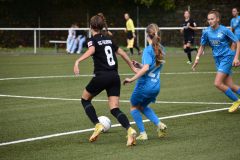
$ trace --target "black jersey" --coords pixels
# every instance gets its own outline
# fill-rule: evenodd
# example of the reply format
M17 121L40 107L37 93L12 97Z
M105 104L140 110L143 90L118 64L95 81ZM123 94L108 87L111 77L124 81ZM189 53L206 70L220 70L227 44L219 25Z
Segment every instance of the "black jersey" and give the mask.
M190 28L187 28L188 22L191 27L195 27L194 24L195 23L196 25L196 22L192 19L191 18L187 21L184 20L183 25L182 23L182 27L184 27L184 36L185 38L189 37L193 37L194 35L194 30Z
M95 48L95 53L92 55L94 63L94 73L96 73L100 71L117 71L118 69L118 64L116 56L116 54L115 54L118 49L118 45L117 47L110 38L102 35L103 34L97 34L89 39L88 44L88 48L92 46L96 47Z

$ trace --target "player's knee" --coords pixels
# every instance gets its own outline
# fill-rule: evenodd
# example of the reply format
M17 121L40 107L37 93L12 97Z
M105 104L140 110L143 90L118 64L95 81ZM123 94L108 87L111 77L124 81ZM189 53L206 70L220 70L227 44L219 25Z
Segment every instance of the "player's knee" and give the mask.
M84 109L89 108L87 107L92 106L91 102L92 101L88 100L81 98L81 102Z
M222 84L223 83L219 81L215 81L214 84L215 87L217 88L221 88Z

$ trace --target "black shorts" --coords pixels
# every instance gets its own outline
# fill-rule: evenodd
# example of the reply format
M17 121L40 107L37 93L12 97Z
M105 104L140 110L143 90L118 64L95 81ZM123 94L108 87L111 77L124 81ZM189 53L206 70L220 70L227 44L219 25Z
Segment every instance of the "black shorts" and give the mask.
M91 95L95 96L102 92L104 90L106 90L108 98L110 96L120 96L120 92L121 84L120 78L117 72L115 71L107 71L105 72L99 72L94 75L96 76L94 76L86 87L86 89Z
M184 44L191 43L189 44L194 44L194 37L192 36L188 36L190 37L184 37Z
M127 31L127 39L132 39L133 38L133 34L132 31Z

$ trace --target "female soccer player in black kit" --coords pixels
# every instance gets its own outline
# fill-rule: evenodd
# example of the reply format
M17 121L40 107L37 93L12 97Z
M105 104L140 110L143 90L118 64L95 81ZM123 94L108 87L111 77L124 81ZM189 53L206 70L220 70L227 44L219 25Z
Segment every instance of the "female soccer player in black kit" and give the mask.
M184 10L184 17L185 19L182 25L183 29L179 30L184 34L184 43L183 47L184 51L187 55L188 56L188 60L187 63L190 64L192 63L192 60L191 53L194 49L195 50L197 51L197 48L191 48L191 44L192 46L194 42L194 33L195 35L194 30L198 29L195 27L197 26L195 21L194 20L190 18L190 13L187 9L185 12Z
M104 27L106 28L105 18L100 15L96 15L91 18L90 22L90 26L92 35L88 43L88 49L80 58L76 60L74 67L74 72L77 76L79 74L79 70L78 66L80 62L92 56L94 64L94 76L84 90L82 94L81 102L86 113L89 118L95 125L95 129L92 135L89 140L90 142L94 142L103 130L103 125L99 121L94 108L91 101L94 97L104 90L106 90L108 98L108 102L111 113L127 131L127 146L131 146L136 144L136 131L131 127L128 119L124 113L120 111L119 107L119 103L120 89L121 83L120 78L118 74L118 65L116 55L116 53L120 55L126 62L135 73L136 69L127 55L122 49L115 45L111 39L107 36L102 35L101 32Z

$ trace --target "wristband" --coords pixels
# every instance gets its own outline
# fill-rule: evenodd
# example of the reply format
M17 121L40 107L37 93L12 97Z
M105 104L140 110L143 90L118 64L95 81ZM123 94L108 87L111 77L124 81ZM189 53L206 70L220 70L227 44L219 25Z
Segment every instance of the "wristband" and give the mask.
M198 56L196 56L196 60L199 60L201 58Z

